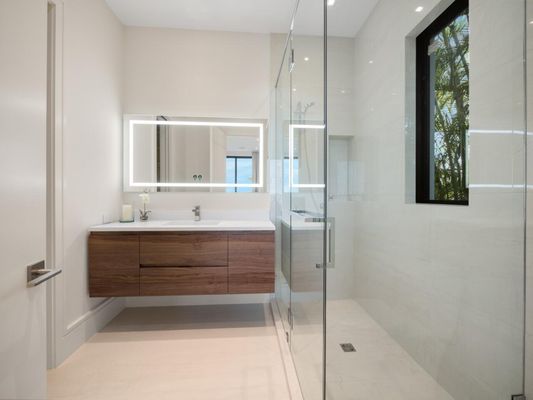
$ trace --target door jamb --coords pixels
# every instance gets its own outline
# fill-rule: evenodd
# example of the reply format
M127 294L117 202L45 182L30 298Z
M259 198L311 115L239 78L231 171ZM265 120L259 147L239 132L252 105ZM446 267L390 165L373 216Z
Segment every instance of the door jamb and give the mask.
M63 268L63 28L64 24L63 19L64 7L63 0L47 0L48 8L53 7L52 26L47 29L54 29L52 57L48 60L47 93L47 195L47 242L46 247L47 258L46 262L50 269ZM61 334L62 307L57 300L59 288L65 278L60 275L48 283L46 290L47 360L47 368L55 368L57 364L57 354L58 334ZM47 42L47 55L51 46ZM50 16L48 20L50 24Z

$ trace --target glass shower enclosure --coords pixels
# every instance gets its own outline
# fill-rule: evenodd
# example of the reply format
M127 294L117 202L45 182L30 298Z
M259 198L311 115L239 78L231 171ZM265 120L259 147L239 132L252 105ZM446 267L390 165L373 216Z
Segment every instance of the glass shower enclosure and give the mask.
M532 281L527 211L530 207L527 182L533 177L527 155L530 145L527 135L529 74L533 14L530 0L299 0L287 35L272 35L273 46L282 54L275 88L275 193L277 236L276 302L280 311L304 399L367 400L376 398L410 400L523 400L533 386L532 330L526 300ZM420 163L419 116L423 109L417 105L421 64L416 59L427 56L433 76L429 86L437 95L430 97L429 120L435 123L430 138L430 163ZM445 201L422 201L419 195L421 167L429 164L432 188L427 197L444 196ZM461 200L454 203L449 189L454 173L446 157L462 169ZM456 124L460 143L454 148L450 125ZM461 89L461 99L449 88L452 84ZM452 7L461 9L460 17L452 18ZM431 32L424 52L419 44ZM463 113L462 125L457 123L459 106Z
M284 48L283 55L276 86L276 146L278 167L276 195L279 251L276 286L277 295L295 365L300 372L299 377L307 399L322 399L324 368L324 299L325 271L333 262L331 223L326 221L327 210L326 193L326 135L324 115L325 104L324 87L324 47L322 1L305 1L299 3L289 34L285 37L278 36L279 46ZM308 36L299 31L303 28L297 16L302 11L314 16L319 23L311 28L316 36Z

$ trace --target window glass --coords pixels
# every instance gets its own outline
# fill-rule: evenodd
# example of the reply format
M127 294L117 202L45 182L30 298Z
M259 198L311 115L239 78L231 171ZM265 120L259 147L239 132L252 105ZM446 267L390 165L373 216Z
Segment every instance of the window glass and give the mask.
M422 114L418 119L418 138L417 173L417 202L436 202L464 204L468 202L468 170L467 166L468 146L469 114L469 25L468 8L457 10L456 4L448 10L418 38L417 52L423 52L422 57L418 56L418 96L423 97L417 100L417 113ZM455 2L460 5L466 2Z
M226 183L231 184L254 184L254 174L253 161L252 157L228 156L226 159ZM253 192L253 188L247 187L238 187L234 188L227 188L225 192Z

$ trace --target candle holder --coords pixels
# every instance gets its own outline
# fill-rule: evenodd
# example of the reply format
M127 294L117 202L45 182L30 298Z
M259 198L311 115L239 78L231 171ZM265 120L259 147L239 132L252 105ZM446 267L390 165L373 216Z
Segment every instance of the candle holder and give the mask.
M134 222L134 217L133 208L132 206L128 204L124 204L122 207L122 213L121 217L119 221L122 223L129 223Z

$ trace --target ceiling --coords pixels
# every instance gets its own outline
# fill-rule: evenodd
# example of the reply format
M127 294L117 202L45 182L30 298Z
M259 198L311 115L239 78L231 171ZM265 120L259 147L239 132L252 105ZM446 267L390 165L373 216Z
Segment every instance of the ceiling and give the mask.
M287 32L296 0L105 0L124 25L134 26L240 32L267 33L283 33ZM375 5L380 0L336 0L334 5L328 8L328 34L334 36L353 37L357 33ZM295 26L297 34L314 35L322 35L322 0L301 0Z

